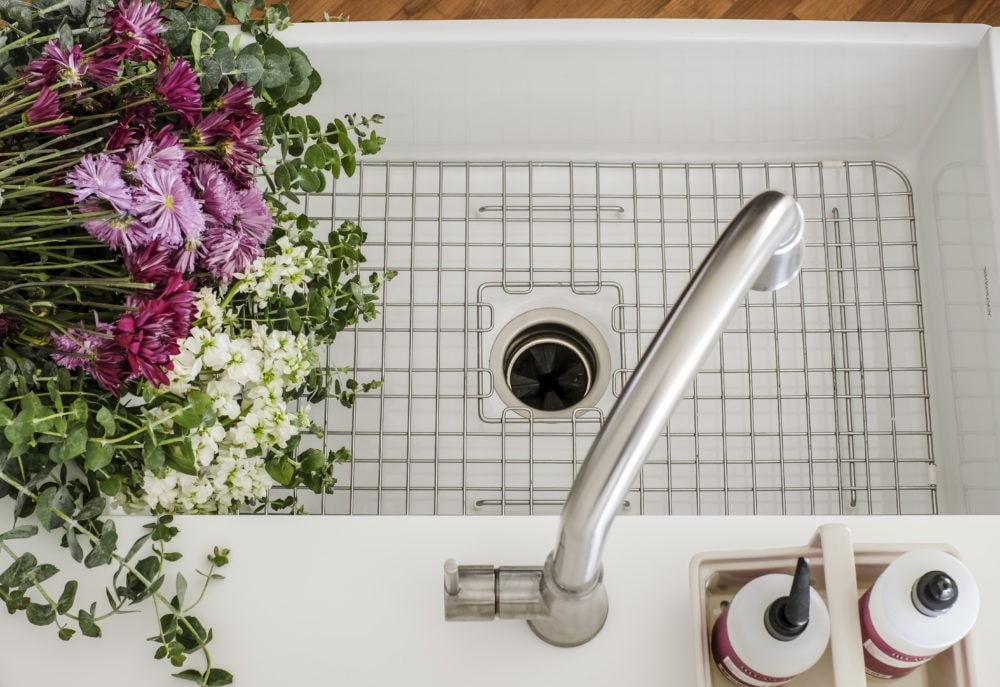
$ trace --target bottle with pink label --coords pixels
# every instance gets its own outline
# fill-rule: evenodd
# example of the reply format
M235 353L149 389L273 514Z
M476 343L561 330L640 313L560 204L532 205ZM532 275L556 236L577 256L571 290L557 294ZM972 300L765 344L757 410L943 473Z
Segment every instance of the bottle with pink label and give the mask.
M964 638L971 629L978 615L979 603L978 587L968 568L953 556L939 550L921 549L905 553L892 562L861 597L859 607L866 670L870 676L881 678L896 678L905 675Z
M711 633L711 650L715 664L728 681L744 687L772 687L783 685L810 668L820 659L826 648L830 634L830 618L822 598L810 585L809 565L805 558L798 558L795 575L769 574L756 578L741 588L716 622Z

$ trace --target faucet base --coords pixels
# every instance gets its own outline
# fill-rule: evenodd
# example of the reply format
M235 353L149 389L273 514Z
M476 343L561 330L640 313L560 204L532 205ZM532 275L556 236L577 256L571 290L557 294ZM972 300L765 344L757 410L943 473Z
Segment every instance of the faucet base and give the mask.
M548 612L546 616L528 620L528 625L539 638L555 646L568 648L585 644L598 634L605 624L609 607L607 594L603 582L603 571L599 576L595 585L587 592L570 592L559 587L552 577L552 556L550 555L545 564L541 584L541 595Z

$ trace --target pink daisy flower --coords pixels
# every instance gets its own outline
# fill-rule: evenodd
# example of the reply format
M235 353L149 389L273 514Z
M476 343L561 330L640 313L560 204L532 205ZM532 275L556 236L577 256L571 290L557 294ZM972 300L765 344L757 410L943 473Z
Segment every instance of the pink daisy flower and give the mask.
M202 235L202 242L199 254L199 266L210 273L213 277L223 282L230 282L236 272L245 272L257 257L263 254L260 243L247 233L230 228L212 226Z
M118 250L127 256L151 241L151 232L149 227L132 216L127 214L123 214L107 219L91 220L84 223L84 227L89 234L114 250Z
M93 196L107 201L120 213L128 213L133 207L132 193L122 178L122 164L114 157L106 154L96 155L89 154L82 157L80 161L66 176L66 181L73 187L72 196L77 203Z
M260 244L266 243L273 227L273 217L264 201L262 192L256 186L252 186L239 193L239 203L240 211L236 219L236 226L249 235Z
M158 167L140 170L138 177L142 184L136 195L136 211L143 221L150 226L151 238L157 239L167 246L180 246L185 239L196 239L205 230L205 220L203 212L179 172Z
M196 195L202 200L204 211L219 224L226 226L231 225L241 208L239 195L236 189L223 172L217 165L207 162L198 162L192 166L191 183Z

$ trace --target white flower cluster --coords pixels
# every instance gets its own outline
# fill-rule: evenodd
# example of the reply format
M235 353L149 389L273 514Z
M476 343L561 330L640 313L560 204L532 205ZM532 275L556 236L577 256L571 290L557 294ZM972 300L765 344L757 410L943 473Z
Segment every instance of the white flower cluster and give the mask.
M168 468L162 477L147 471L142 492L123 505L128 511L154 510L158 512L228 513L237 512L243 503L264 498L273 481L265 470L263 457L272 450L286 448L288 441L310 425L306 412L290 412L288 405L292 392L301 386L309 372L319 363L311 338L253 323L250 330L240 330L229 321L213 290L203 288L197 295L198 316L205 324L193 328L175 359L169 385L161 390L182 396L197 388L210 396L216 416L216 423L191 429L191 441L198 475L189 475Z
M277 240L276 244L281 250L277 255L257 258L251 266L246 274L236 274L237 278L243 280L240 290L246 293L254 292L259 301L264 301L279 290L287 297L291 297L297 293L304 293L314 275L328 269L328 262L318 249L295 244L286 236Z

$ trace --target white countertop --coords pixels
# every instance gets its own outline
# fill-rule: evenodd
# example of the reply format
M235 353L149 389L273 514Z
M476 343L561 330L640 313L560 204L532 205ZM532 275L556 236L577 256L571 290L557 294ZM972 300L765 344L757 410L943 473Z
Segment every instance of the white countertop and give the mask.
M216 633L210 650L217 665L233 670L241 687L300 685L468 685L506 687L510 685L692 685L695 679L694 644L688 588L690 561L698 552L805 546L821 523L847 522L857 543L949 543L957 548L981 585L982 611L971 637L980 685L991 685L1000 671L1000 654L986 649L1000 636L1000 588L990 584L1000 561L996 548L1000 517L621 517L614 524L605 556L605 575L611 610L604 630L589 644L573 649L554 648L536 639L524 622L446 623L443 618L441 565L450 556L462 564L540 565L554 542L557 520L552 517L302 517L178 517L182 533L178 545L189 568L197 567L215 544L232 549L232 563L223 571L227 579L212 587L197 615ZM57 684L65 680L87 687L181 687L166 662L151 659L155 646L144 639L156 631L151 610L105 622L105 638L94 640L78 636L68 643L57 640L54 629L29 626L23 617L1 616L0 633L7 657L0 666L0 687L28 687ZM143 519L119 518L122 541L139 532ZM97 582L110 578L106 570Z

